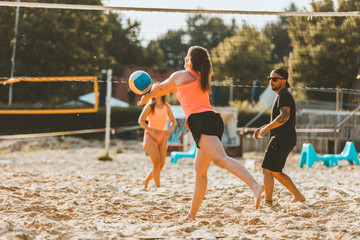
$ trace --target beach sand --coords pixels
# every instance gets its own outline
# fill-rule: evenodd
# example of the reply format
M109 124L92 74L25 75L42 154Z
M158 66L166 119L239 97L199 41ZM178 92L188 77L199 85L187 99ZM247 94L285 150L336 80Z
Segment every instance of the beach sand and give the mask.
M360 167L341 160L339 166L329 168L317 163L311 169L298 167L300 154L291 154L284 170L290 176L307 199L305 203L290 203L293 195L276 181L275 183L273 208L261 204L259 211L254 211L252 192L243 182L225 170L212 164L209 169L207 193L198 213L196 222L187 220L186 216L190 207L194 184L193 159L180 159L177 164L172 164L168 158L161 176L162 187L156 189L152 180L147 190L140 184L151 167L151 162L138 141L112 140L110 156L114 157L113 161L98 161L97 157L104 154L103 142L89 141L71 137L64 138L47 138L28 140L8 140L0 142L1 153L0 158L0 239L244 239L360 239ZM261 159L263 153L245 153L243 159L237 159L244 164L246 158ZM249 170L258 181L262 181L260 166L257 164L254 170Z

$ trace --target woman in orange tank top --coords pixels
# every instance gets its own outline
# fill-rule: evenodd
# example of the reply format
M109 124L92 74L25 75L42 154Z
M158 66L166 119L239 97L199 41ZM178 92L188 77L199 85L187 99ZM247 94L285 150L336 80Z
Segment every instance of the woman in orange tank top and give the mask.
M255 203L255 209L259 208L262 193L264 192L264 185L258 183L241 163L227 155L221 143L221 138L224 129L224 125L221 117L211 106L209 100L210 81L212 70L209 53L204 47L194 46L189 48L185 61L185 70L178 71L174 73L167 79L161 83L150 92L142 97L137 105L145 105L151 98L165 95L170 92L176 91L178 99L186 115L186 125L191 132L198 148L196 153L195 164L196 179L191 208L187 216L190 219L195 219L198 210L206 192L207 184L207 171L212 161L218 166L227 170L245 182L253 191Z
M167 153L168 144L168 138L170 135L176 124L176 122L172 112L169 104L167 104L165 100L165 96L159 96L161 97L152 98L151 102L146 105L143 110L139 117L138 123L141 127L145 129L143 144L143 148L144 148L151 159L153 166L143 181L144 187L147 188L150 180L154 179L156 187L160 187L160 173L164 166ZM166 124L169 117L170 125L166 130ZM146 124L146 120L148 120L148 124ZM156 84L152 85L156 87Z

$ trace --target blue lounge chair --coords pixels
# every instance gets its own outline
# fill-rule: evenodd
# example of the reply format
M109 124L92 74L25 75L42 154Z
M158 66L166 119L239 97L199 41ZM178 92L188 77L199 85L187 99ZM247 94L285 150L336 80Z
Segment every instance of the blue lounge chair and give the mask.
M325 166L331 167L335 165L337 166L339 160L346 160L351 164L353 164L360 165L358 156L353 142L347 141L343 150L340 154L332 154L318 155L310 143L304 143L302 149L299 167L303 167L306 162L308 168L311 168L316 161L322 161Z
M195 143L194 142L192 149L188 152L181 152L175 151L171 152L171 162L173 163L177 163L178 159L181 158L195 158L196 152L196 148L197 148Z

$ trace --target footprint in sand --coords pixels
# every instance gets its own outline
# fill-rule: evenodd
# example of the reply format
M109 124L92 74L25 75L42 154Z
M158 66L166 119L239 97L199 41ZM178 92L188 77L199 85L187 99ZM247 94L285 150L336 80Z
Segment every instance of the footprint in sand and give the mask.
M211 226L220 227L224 226L224 222L223 224L220 220L216 220L212 222L211 221Z
M306 218L312 218L313 217L313 213L311 212L304 212L300 214L301 217Z
M256 217L257 218L253 218L247 221L246 221L244 225L255 225L264 224L264 223L261 219Z

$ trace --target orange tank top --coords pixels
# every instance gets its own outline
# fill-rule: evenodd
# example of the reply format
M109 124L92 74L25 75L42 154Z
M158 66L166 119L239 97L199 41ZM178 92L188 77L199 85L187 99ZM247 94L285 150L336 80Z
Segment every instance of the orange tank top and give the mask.
M186 118L186 126L187 124L187 120L190 115L194 113L198 113L208 111L216 111L212 107L210 103L209 97L209 93L201 91L200 76L198 73L191 69L185 69L196 77L196 80L190 83L182 85L177 87L177 98L181 105L184 111Z
M161 108L157 108L155 105L154 112L155 113L150 113L147 118L149 122L149 127L154 129L161 130L166 130L166 124L168 115L167 112L167 108L165 105Z

